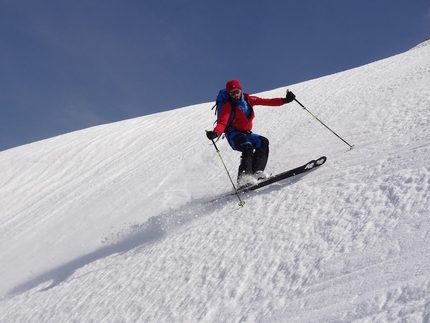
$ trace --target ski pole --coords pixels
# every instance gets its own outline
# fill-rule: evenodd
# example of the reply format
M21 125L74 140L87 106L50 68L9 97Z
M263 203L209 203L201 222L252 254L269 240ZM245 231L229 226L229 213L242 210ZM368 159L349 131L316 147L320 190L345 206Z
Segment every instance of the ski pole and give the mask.
M305 110L310 114L324 126L340 139L350 147L350 150L354 148L354 145L351 145L342 138L331 129L318 118L311 112L301 103L295 98L294 97L294 101L295 101ZM287 94L289 91L290 90L287 90Z
M236 187L227 168L220 152L214 140L212 138L211 140L217 153L220 158L225 169L230 180L236 195L238 197L239 201L239 206L243 207L245 203L245 201L242 201L240 197Z

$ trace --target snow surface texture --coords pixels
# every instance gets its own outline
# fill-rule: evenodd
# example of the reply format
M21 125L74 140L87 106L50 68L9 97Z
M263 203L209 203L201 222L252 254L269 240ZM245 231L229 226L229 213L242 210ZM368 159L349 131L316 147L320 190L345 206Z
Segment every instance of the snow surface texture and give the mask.
M242 196L247 203L241 208L236 197L206 203L215 196L231 191L231 185L219 158L204 132L213 122L212 102L82 130L1 152L0 250L1 280L0 322L426 322L430 322L430 162L429 108L430 104L430 41L401 54L344 72L289 86L303 105L356 148L352 150L294 102L278 108L257 107L254 131L268 137L271 142L271 156L267 170L276 173L297 166L322 155L329 157L325 165L297 181L279 184ZM217 144L232 174L236 173L239 157L223 140ZM264 97L284 96L286 87L259 94Z

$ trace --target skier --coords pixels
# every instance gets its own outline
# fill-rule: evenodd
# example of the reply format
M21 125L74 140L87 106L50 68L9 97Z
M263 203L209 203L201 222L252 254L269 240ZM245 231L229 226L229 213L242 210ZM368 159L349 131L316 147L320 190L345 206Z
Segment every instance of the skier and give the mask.
M264 171L268 160L269 152L269 140L261 135L252 132L252 122L254 118L254 111L253 107L257 105L268 106L280 106L286 103L293 101L295 97L293 93L288 91L286 97L282 98L262 98L250 95L242 92L242 86L238 80L229 80L226 85L226 89L230 96L229 100L225 102L220 111L217 123L213 130L206 133L209 140L215 139L224 133L232 149L241 152L241 161L239 166L237 183L239 188L257 184L259 180L267 178L268 174Z

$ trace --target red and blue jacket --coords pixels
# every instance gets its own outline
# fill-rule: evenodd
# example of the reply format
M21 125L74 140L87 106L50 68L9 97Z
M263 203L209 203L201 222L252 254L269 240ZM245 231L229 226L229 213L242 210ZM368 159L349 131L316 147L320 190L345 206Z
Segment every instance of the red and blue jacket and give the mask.
M226 102L221 109L219 116L218 121L214 129L215 132L220 135L225 132L238 131L242 132L251 131L253 126L253 120L255 116L253 107L257 105L266 106L280 106L286 103L284 98L262 98L244 93L243 97L248 104L250 110L247 117L247 115L239 105L234 107L230 101Z

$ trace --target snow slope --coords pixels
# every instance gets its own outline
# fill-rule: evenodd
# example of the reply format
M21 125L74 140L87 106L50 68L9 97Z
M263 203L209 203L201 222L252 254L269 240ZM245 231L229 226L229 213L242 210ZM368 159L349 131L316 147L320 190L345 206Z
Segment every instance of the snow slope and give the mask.
M267 171L277 173L323 155L328 157L327 164L296 181L271 186L261 191L244 195L245 207L238 207L236 197L207 203L212 197L231 190L231 185L214 148L205 137L204 130L213 127L212 102L83 130L0 152L0 253L1 279L0 322L430 322L430 163L429 105L430 101L430 42L425 42L405 53L340 73L288 86L305 106L356 148L352 150L294 102L282 107L256 107L255 130L271 140L271 156ZM230 150L224 140L217 143L231 173L236 174L239 154ZM259 94L265 97L284 96L286 87Z

